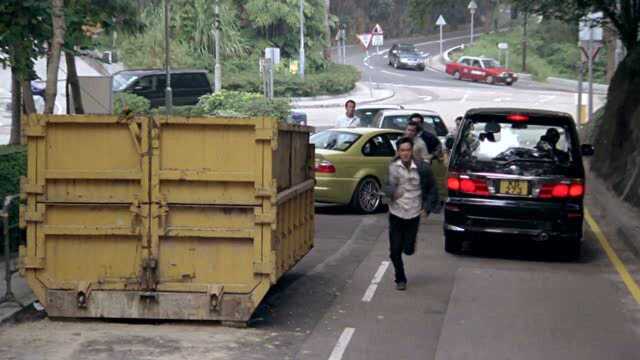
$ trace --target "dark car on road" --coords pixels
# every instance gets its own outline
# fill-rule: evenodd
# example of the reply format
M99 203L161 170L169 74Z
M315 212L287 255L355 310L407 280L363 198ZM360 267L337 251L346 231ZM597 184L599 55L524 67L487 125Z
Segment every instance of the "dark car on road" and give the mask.
M388 63L396 69L403 68L409 68L424 71L425 67L424 55L416 49L415 45L409 44L394 44L389 51L388 56Z
M467 112L456 139L448 139L447 146L452 149L447 178L448 197L446 202L444 228L446 252L454 253L461 252L463 241L480 239L507 238L511 241L534 240L557 245L564 255L574 258L579 257L582 237L583 213L583 199L585 192L585 176L582 157L592 155L594 150L592 145L580 145L575 123L571 116L564 113L534 110L510 109L472 109Z
M142 70L124 70L113 75L113 90L115 93L122 92L128 92L145 98L149 100L152 108L164 106L165 104L166 74L164 70L154 69L146 69ZM197 104L201 96L212 93L212 88L205 70L171 70L171 85L173 97L173 105L180 106Z

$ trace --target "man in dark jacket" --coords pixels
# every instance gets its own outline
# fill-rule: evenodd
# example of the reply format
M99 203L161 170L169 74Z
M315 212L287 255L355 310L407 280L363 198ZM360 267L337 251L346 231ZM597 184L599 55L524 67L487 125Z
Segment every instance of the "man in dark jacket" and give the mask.
M440 158L443 153L442 145L440 141L437 136L435 128L430 124L426 124L423 116L419 113L415 113L409 116L409 122L417 122L420 126L420 131L418 135L420 136L426 145L428 151L430 155L430 160L434 158Z
M411 139L404 137L397 141L397 156L389 166L389 180L387 188L387 195L391 201L389 205L390 241L390 257L395 269L395 281L397 290L405 290L407 282L402 256L403 251L406 255L412 255L415 251L416 240L421 214L429 215L433 210L437 208L439 203L437 191L432 191L436 185L430 166L421 161L413 160L413 143Z

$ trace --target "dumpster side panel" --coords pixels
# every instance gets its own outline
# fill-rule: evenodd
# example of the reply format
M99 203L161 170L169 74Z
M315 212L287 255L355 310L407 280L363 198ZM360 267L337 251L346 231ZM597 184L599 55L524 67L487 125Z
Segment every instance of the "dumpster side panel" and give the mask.
M28 119L26 130L28 147L28 177L21 182L25 203L21 210L21 223L27 230L27 245L21 252L21 270L51 316L246 321L278 278L304 256L313 247L313 175L309 166L308 128L285 126L271 118L119 118L111 116L36 116Z

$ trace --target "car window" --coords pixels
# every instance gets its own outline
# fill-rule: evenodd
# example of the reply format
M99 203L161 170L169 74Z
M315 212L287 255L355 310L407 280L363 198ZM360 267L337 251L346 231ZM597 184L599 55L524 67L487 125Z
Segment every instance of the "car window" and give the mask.
M570 135L566 128L560 126L502 123L496 123L500 126L498 132L488 131L487 122L468 122L463 130L460 150L461 158L474 161L487 162L506 162L510 163L525 162L546 162L554 164L568 165L571 161L571 145Z
M117 74L113 76L113 81L112 79L113 86L113 90L116 91L120 91L124 90L131 84L138 79L138 77L134 75L130 74L122 73L121 74Z
M186 89L203 88L207 88L209 85L207 80L204 74L187 74L176 74L172 75L172 87Z
M470 64L470 60L466 58L463 58L460 62L465 65L469 66Z
M472 65L474 67L482 67L482 66L479 60L473 60Z
M405 134L399 133L388 133L390 134L385 134L392 146L394 150L394 152L397 152L397 146L396 142Z
M134 85L134 88L139 91L145 91L152 90L153 88L153 80L152 76L146 76L137 80Z
M362 149L363 155L371 157L391 157L395 156L395 150L386 136L382 135L378 135L373 137L368 141L365 144Z
M481 61L483 63L485 68L495 68L500 67L500 63L495 60L491 59L486 59Z
M371 125L375 116L379 113L381 109L360 109L356 110L356 116L360 119L361 123L362 126L366 126L367 127Z
M409 115L391 115L384 117L381 128L394 129L400 130L404 131L409 121ZM425 120L425 129L427 131L426 126L430 126L435 132L437 136L446 136L448 133L446 126L442 120L442 119L436 116L428 115L423 115Z
M310 142L315 145L315 149L320 149L342 151L347 151L360 137L360 135L354 133L338 131L328 130L315 134L310 138Z

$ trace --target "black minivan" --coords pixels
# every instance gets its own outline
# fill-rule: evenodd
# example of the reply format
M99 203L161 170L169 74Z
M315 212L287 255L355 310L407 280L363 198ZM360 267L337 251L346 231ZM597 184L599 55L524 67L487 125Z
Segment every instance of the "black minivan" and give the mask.
M123 92L127 92L144 97L150 101L152 108L160 107L165 105L166 74L164 70L156 69L149 70L144 69L142 70L125 70L118 72L113 75L113 89L114 93ZM190 105L194 105L198 103L200 97L212 93L212 88L205 70L171 70L171 85L173 97L173 105L177 106Z
M446 252L456 253L461 250L463 241L492 237L507 237L511 242L528 239L560 245L563 255L575 258L579 257L582 238L583 214L583 199L585 192L585 175L582 156L593 155L593 146L580 144L575 122L569 114L549 111L514 109L472 109L467 112L455 141L449 138L446 145L451 151L447 180L448 194L445 209L444 233Z

